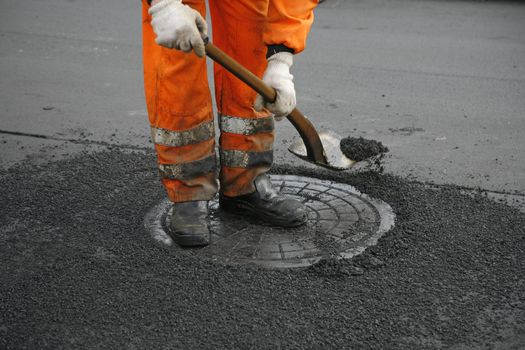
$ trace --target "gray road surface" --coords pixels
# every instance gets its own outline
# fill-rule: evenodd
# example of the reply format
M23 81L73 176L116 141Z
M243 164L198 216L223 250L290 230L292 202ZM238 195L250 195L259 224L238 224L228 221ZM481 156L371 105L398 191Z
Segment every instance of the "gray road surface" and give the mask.
M525 143L522 135L525 127L525 6L518 3L423 1L331 1L321 5L305 52L298 57L294 70L301 109L321 128L333 129L344 135L363 136L380 140L391 148L388 170L400 174L410 174L422 181L452 183L506 193L518 193L512 198L521 203L525 192ZM1 91L0 138L2 145L1 166L6 167L23 160L56 157L82 148L62 139L126 146L150 147L141 78L140 6L124 1L27 1L6 3L0 17L0 87ZM287 152L286 147L296 133L286 121L279 126L276 161L302 164ZM5 132L46 135L50 140L10 135Z

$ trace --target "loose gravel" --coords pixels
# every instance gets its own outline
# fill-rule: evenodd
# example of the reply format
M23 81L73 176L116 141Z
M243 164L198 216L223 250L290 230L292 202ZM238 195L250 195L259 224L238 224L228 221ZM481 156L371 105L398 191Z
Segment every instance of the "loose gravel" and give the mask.
M238 349L263 348L317 349L324 348L387 349L488 348L521 349L525 343L525 215L507 206L491 201L481 194L465 194L455 186L433 188L390 175L373 172L343 173L277 166L274 172L299 174L349 183L365 193L388 202L396 213L396 226L364 254L350 261L329 260L304 270L267 270L252 266L231 266L200 259L187 250L174 252L154 245L143 226L143 218L148 209L166 197L157 178L152 154L111 152L83 156L41 166L20 166L0 174L0 348L77 349L124 348Z
M390 150L379 141L366 139L362 137L355 138L353 137L346 137L341 140L340 145L341 151L350 159L357 161L362 161L369 158L385 153Z

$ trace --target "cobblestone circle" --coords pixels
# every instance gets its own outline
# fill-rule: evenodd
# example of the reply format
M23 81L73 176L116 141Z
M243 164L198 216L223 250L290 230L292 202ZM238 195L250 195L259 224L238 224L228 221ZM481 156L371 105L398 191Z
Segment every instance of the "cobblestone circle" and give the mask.
M256 222L245 217L222 212L219 208L217 197L209 203L210 215L211 244L205 248L193 249L191 253L217 261L234 264L246 264L253 263L273 268L288 268L309 266L323 258L334 256L342 258L350 258L363 252L368 246L376 244L378 239L394 226L394 215L389 205L384 202L360 193L350 185L306 177L287 175L271 175L272 182L280 192L303 202L308 208L308 221L306 225L296 228L282 228L269 226L262 222ZM146 217L145 227L156 241L173 249L180 249L171 239L168 234L168 220L172 207L170 202L166 200L150 210Z

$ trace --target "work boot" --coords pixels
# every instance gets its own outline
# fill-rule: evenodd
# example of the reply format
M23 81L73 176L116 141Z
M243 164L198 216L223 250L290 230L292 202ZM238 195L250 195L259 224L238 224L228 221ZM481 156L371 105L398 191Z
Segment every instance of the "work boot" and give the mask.
M239 215L248 215L257 218L266 223L283 227L297 227L307 222L307 213L305 205L295 199L289 198L277 192L273 187L268 175L262 173L253 181L257 191L249 194L233 197L229 197L221 194L219 198L221 209Z
M188 202L174 203L170 224L170 237L179 245L183 247L191 247L204 246L209 244L209 239L210 233L207 222L208 206L206 201L192 201Z

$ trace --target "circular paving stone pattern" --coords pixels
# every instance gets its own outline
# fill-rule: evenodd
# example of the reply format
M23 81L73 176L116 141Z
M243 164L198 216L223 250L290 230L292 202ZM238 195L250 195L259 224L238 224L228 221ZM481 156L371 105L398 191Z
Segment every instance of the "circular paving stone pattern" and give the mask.
M394 215L390 206L384 202L361 193L349 185L314 178L288 175L271 175L272 183L280 192L303 202L308 207L308 221L306 225L295 228L280 228L267 225L263 222L255 222L244 217L223 212L219 209L218 197L209 202L211 241L209 246L198 249L184 250L208 259L233 264L248 264L252 263L272 268L288 268L309 266L323 258L331 257L350 258L361 253L369 246L376 244L378 239L394 225ZM150 210L146 216L145 227L155 241L172 249L183 250L172 241L167 233L169 229L168 223L172 208L171 202L165 200Z

